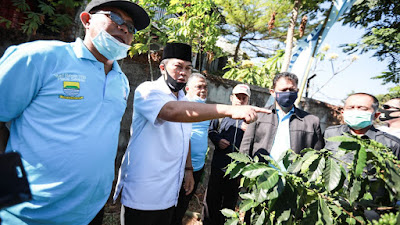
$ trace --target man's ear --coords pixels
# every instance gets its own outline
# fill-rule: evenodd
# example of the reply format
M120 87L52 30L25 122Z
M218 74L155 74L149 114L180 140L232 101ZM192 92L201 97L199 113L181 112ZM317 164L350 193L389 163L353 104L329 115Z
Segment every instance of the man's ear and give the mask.
M188 86L185 86L185 91L188 92L189 88Z
M379 117L381 113L377 111L378 112L375 112L374 119L375 121L378 117L379 119Z
M161 71L164 71L165 69L165 65L164 64L160 64L159 67Z
M274 89L270 89L269 91L271 96L272 96L276 99L275 93Z
M88 28L90 24L90 19L91 17L89 13L87 12L82 12L80 15L80 19L85 29L89 29Z

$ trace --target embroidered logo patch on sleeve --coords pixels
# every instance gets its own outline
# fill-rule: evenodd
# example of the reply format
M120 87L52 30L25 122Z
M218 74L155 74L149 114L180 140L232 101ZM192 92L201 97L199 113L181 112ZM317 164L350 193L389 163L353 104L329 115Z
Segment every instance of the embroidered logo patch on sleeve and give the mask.
M66 95L60 95L59 98L66 99L76 100L80 100L84 98L83 96L77 96L80 92L80 84L79 82L65 81L63 83L63 90L65 94Z

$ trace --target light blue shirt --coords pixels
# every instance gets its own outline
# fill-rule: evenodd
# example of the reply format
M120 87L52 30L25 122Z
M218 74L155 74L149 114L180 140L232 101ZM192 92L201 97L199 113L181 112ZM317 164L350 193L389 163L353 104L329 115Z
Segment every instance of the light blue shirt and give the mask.
M208 129L210 124L210 120L206 121L205 121L194 123L192 123L191 140L190 138L191 148L191 157L193 169L194 171L198 171L202 169L205 163L205 160L208 147ZM194 102L198 102L195 100L191 100L189 97L188 100Z
M29 224L88 224L104 205L110 193L114 174L114 162L117 149L121 118L124 113L129 89L128 80L114 61L113 68L106 76L104 70L104 64L98 61L83 44L82 40L78 38L75 43L67 43L56 41L38 41L10 47L0 60L0 121L11 121L10 135L6 152L20 152L33 196L33 200L6 209L0 212L4 225Z
M154 82L146 82L139 85L135 91L134 100L134 111L131 128L131 137L125 154L122 163L119 174L118 181L114 195L115 201L122 189L121 198L122 204L132 209L147 210L161 210L169 208L177 204L179 193L182 183L189 147L190 134L192 127L190 123L171 122L158 118L158 115L165 104L171 101L187 101L182 90L178 92L178 98L170 91L162 76Z
M270 156L276 161L289 149L291 148L290 143L290 137L289 124L291 115L294 113L294 106L286 115L282 110L276 109L278 118L278 126L274 140L271 150ZM281 168L282 169L284 169L283 161L279 161L278 164Z

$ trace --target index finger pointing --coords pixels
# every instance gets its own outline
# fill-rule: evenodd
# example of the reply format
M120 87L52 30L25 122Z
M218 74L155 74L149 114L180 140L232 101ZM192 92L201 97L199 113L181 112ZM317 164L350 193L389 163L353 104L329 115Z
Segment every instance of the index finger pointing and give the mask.
M259 113L265 113L269 114L273 112L272 111L268 109L256 107L254 107L254 110Z

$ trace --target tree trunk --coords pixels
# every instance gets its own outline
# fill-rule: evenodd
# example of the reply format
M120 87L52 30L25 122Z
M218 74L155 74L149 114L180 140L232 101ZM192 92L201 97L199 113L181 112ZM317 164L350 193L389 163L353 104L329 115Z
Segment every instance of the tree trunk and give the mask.
M294 3L294 7L292 11L292 15L290 20L290 24L288 30L286 42L285 54L284 59L281 70L281 72L285 72L288 70L291 58L292 52L293 43L294 31L296 24L297 19L299 11L299 8L301 4L301 0L295 0Z
M241 36L240 37L238 41L237 45L235 49L234 58L234 62L237 62L238 61L238 57L240 46L244 38L245 37Z

